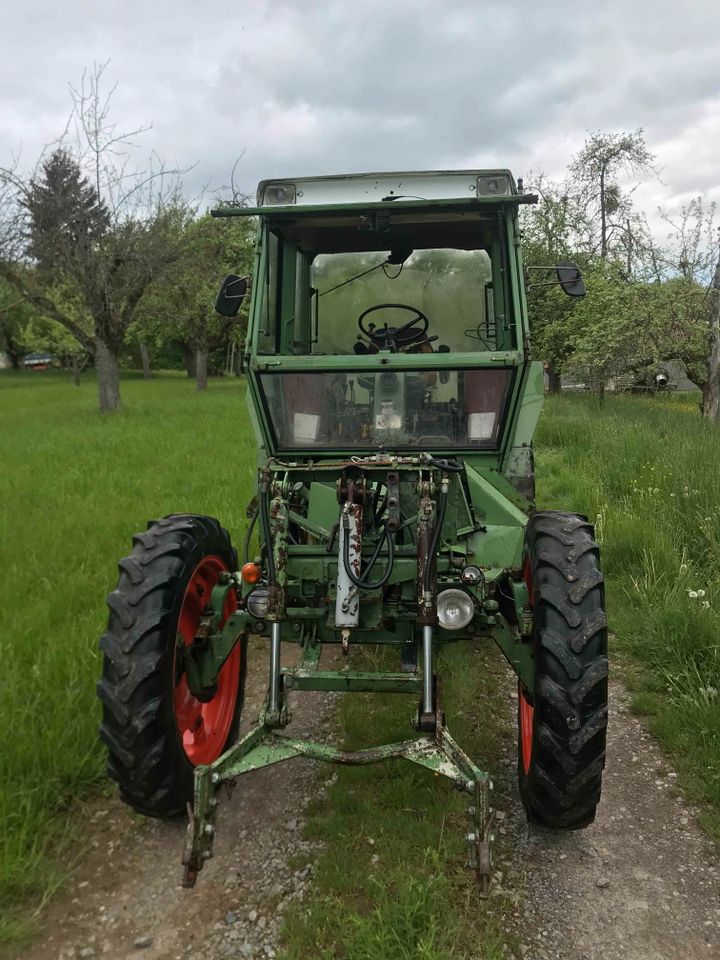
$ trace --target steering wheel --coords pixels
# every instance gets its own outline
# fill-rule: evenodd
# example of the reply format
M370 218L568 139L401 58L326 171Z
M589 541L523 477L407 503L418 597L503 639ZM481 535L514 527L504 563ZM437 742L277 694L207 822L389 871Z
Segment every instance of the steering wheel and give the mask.
M426 338L429 322L426 315L416 307L401 303L381 303L367 309L358 317L358 325L360 330L370 341L374 346L400 350L404 347L416 345L420 342L429 342L438 338ZM364 325L364 321L367 316L374 312L388 309L398 309L412 312L414 316L400 327L389 327L387 321L382 328L378 328L372 323Z

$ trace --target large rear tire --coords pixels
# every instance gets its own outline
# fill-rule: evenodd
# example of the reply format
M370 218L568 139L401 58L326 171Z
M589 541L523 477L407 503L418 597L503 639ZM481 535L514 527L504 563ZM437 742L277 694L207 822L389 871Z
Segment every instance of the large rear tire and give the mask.
M182 814L193 795L194 766L213 762L237 736L243 699L246 668L246 645L241 637L221 669L215 693L207 703L197 700L189 691L179 652L194 639L202 614L223 571L236 571L238 559L228 534L215 519L203 516L175 515L150 523L146 532L134 536L132 554L119 562L120 578L116 589L108 596L109 616L108 629L99 642L103 655L103 674L96 690L103 706L100 735L108 749L108 773L118 784L122 799L140 813L159 818ZM233 590L227 596L224 619L236 608L237 598Z
M593 822L600 797L605 756L608 698L607 622L605 613L603 577L599 562L599 551L591 524L583 516L543 510L532 515L527 526L525 572L533 615L534 690L530 691L519 685L518 734L518 767L520 792L529 821L549 828L580 829Z

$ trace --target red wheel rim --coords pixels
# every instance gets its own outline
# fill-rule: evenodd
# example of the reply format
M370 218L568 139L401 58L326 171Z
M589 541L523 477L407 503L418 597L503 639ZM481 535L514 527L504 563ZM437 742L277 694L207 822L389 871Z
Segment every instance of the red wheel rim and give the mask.
M525 775L529 773L532 756L534 711L532 704L527 700L523 686L519 681L518 686L519 720L519 733L522 764ZM527 588L529 604L532 608L534 601L534 588L532 578L532 569L531 558L528 554L523 561L523 578Z
M189 761L194 765L211 763L220 755L227 741L232 726L239 691L241 652L239 640L218 674L217 692L211 701L203 704L190 693L185 672L181 674L175 685L174 708L176 722L184 751ZM204 558L193 571L185 592L178 622L178 634L186 645L191 644L196 635L201 617L222 572L228 569L222 558L212 555ZM237 607L236 591L230 590L226 598L222 619L222 625ZM173 663L173 675L177 674Z
M529 772L532 756L533 734L533 727L534 709L527 699L521 684L518 687L519 711L519 729L521 756L523 769L526 776Z

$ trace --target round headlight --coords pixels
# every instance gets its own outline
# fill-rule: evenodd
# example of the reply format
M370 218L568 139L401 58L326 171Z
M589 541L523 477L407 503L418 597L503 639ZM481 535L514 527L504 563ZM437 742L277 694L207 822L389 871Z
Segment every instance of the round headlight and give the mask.
M263 619L267 616L269 603L269 593L267 587L259 587L252 591L246 598L246 604L248 612L254 617L258 619Z
M461 581L467 585L476 587L482 584L484 580L484 575L482 571L479 567L472 565L468 565L463 568L461 575Z
M437 600L437 610L439 625L446 630L455 630L462 629L470 623L475 613L475 606L471 597L460 589L446 589L439 594Z

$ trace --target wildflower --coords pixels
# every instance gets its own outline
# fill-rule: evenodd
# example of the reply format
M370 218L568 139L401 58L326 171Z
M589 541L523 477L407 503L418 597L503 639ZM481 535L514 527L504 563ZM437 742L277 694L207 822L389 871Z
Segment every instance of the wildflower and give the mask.
M688 590L688 595L690 599L697 599L698 597L698 592L694 590Z
M705 596L705 592L704 589L698 589L697 591L697 595L699 598L703 598Z
M701 604L701 609L706 610L710 608L710 602L706 600L703 600Z
M685 563L681 563L679 570L680 575L687 573L688 567L689 566Z

